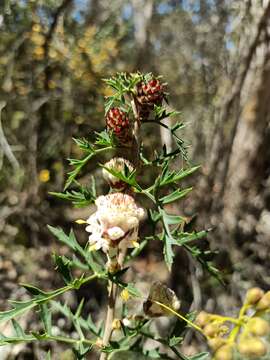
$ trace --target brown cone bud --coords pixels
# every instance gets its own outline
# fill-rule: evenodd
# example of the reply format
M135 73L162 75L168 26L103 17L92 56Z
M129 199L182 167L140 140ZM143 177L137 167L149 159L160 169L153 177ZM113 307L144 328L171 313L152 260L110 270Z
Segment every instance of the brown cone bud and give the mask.
M246 303L252 305L256 304L263 296L264 295L264 291L261 289L257 287L255 287L248 290L246 296Z

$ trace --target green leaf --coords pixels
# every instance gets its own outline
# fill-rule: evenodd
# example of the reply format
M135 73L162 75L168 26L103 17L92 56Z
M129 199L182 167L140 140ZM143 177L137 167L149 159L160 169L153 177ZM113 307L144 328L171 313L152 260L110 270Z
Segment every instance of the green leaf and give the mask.
M46 356L46 359L44 360L52 360L51 355L51 354L50 350L49 350Z
M84 299L83 297L76 311L75 316L77 318L79 318L81 315L83 308L84 303Z
M72 250L76 252L85 260L88 267L90 269L94 272L98 273L102 271L102 267L94 261L92 254L86 249L83 249L77 241L74 233L72 229L71 230L69 234L70 235L66 235L64 231L59 227L56 228L49 225L47 225L48 228L53 235L61 242L65 244L71 248Z
M179 181L195 172L200 166L196 166L183 170L183 169L177 172L175 171L170 172L168 169L168 165L167 164L164 168L163 172L161 175L160 186L164 186Z
M91 332L96 336L100 336L98 329L94 323L91 317L91 314L89 314L87 319L82 318L82 317L77 315L76 318L82 328ZM74 322L75 315L73 314L71 310L68 306L67 304L62 305L60 302L56 301L52 301L53 308L55 311L59 311L62 314L72 322Z
M176 232L174 235L175 242L173 243L176 245L181 245L203 238L207 236L210 229L208 230L204 230L199 232L195 232L195 231L190 233L180 232Z
M71 165L75 165L75 169L74 169L68 173L68 178L65 184L64 191L71 185L76 178L80 172L81 170L95 154L95 152L90 152L88 155L83 158L78 160L76 159L70 159Z
M12 319L12 325L15 332L15 334L18 338L22 337L20 338L25 338L25 334L19 323L14 319Z
M26 284L22 283L21 286L22 286L32 295L44 295L45 293L40 289L32 285L28 284Z
M39 291L34 293L36 294L31 300L25 301L12 301L13 309L2 312L0 312L0 323L2 323L12 319L39 305L52 299L62 294L67 291L72 289L72 286L66 286L50 292L45 292L38 289L29 285L22 285L25 287L27 286L28 289L36 289Z
M164 238L163 239L164 243L164 247L163 251L166 263L169 269L170 271L171 269L171 265L172 267L174 255L172 247L173 243L173 238L168 234L164 234Z
M167 204L180 199L180 198L184 197L189 193L192 191L192 187L185 189L182 190L178 189L170 194L159 199L163 204Z
M183 339L183 337L177 337L173 336L173 337L169 339L169 346L171 347L175 346L180 343Z
M66 284L70 284L72 281L73 280L72 277L70 270L71 265L71 261L64 256L56 255L58 254L53 254L53 257L56 268L62 276Z
M92 184L91 189L81 186L77 189L72 190L63 192L62 193L56 192L49 192L50 195L54 196L67 201L71 201L74 206L77 207L83 207L88 206L94 202L96 198L96 194L95 189L93 183Z
M210 354L206 352L202 352L202 353L197 354L189 358L189 360L205 360L209 359L210 360L209 355Z
M187 220L183 217L179 215L172 215L167 213L163 210L162 209L161 213L163 220L165 224L165 226L168 232L170 231L168 225L178 225L186 221Z
M31 334L38 340L45 340L47 336L45 333L34 332L34 330Z
M61 242L65 244L71 248L73 250L78 250L76 249L80 246L79 245L74 237L75 236L71 236L71 231L68 237L65 233L60 227L56 227L58 228L48 225L47 226L48 228L53 235Z
M100 146L103 147L109 147L113 148L115 145L115 139L112 133L105 130L103 131L98 133L97 131L96 134L96 139L95 144Z
M46 303L42 303L41 305L40 303L40 315L46 331L50 336L52 329L52 315Z
M131 295L135 297L142 297L142 295L139 290L135 287L134 286L133 284L129 283L126 287L126 291L127 289L130 294Z
M142 190L138 183L137 183L135 178L136 174L136 170L129 172L127 167L126 166L125 172L117 171L111 168L106 167L102 165L99 165L111 174L120 180L135 188L139 191L143 191Z
M78 145L79 148L87 152L94 152L94 150L93 146L87 139L83 138L73 138L74 142Z
M14 308L13 309L2 312L0 312L0 323L2 323L10 320L14 318L19 315L23 314L24 312L29 310L37 305L33 300L29 300L29 301L15 303L15 302L12 303Z

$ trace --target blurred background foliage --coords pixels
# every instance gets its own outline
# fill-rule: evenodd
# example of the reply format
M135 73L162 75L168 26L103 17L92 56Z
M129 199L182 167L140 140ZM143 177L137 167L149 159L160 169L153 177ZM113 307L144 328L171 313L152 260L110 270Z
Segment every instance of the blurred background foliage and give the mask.
M180 208L196 229L212 228L209 238L200 245L219 251L213 262L225 273L226 287L218 286L184 253L179 251L172 274L168 276L155 247L147 249L147 256L141 258L134 269L142 274L144 268L154 275L158 266L163 281L167 278L184 302L186 309L203 307L207 310L235 311L246 289L255 284L266 289L270 287L269 257L270 213L270 107L270 58L269 54L270 2L266 0L102 0L5 0L0 3L0 214L0 277L1 281L0 298L1 309L7 305L2 300L14 295L20 296L16 282L24 279L43 282L45 288L52 288L58 280L52 277L49 256L55 246L46 228L46 224L59 225L69 228L74 219L88 216L90 209L72 209L70 205L48 195L48 191L61 191L69 168L66 158L80 156L71 137L93 137L94 132L104 127L104 96L110 95L102 79L111 76L118 71L133 72L137 70L161 74L169 85L171 106L181 111L181 119L186 125L182 135L190 143L189 154L192 164L202 164L201 170L190 181L195 190ZM172 140L163 128L147 125L144 129L144 142L153 149L165 142L168 149L172 148ZM98 180L99 194L105 188L94 162L82 176L87 185L91 170ZM87 240L86 234L75 224L75 230L83 243ZM98 310L103 297L98 289L95 295L98 305L92 306ZM191 347L192 339L188 338L185 345Z

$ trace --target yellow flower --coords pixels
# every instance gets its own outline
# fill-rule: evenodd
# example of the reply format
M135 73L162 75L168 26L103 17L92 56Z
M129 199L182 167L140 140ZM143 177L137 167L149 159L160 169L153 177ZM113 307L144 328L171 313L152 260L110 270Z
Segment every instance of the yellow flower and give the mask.
M130 296L130 295L127 289L124 289L120 294L121 299L125 302L127 302L129 300Z
M35 32L40 32L41 30L41 26L38 24L34 24L32 27L32 31Z
M115 330L117 330L121 329L121 323L119 319L114 319L112 324L112 328Z
M49 181L50 179L50 171L47 169L42 169L39 173L39 181L45 183Z
M75 221L76 223L82 225L80 224L85 224L86 222L86 221L82 219L78 219Z

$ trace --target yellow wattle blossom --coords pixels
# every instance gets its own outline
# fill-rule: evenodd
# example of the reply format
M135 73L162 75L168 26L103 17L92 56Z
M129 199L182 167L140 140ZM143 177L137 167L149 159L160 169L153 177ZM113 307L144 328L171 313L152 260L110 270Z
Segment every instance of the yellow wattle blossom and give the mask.
M40 182L46 183L47 182L50 180L50 171L47 169L42 169L39 173L38 177Z
M41 29L41 25L36 23L36 25L35 23L32 27L32 31L35 32L40 32L42 28Z

